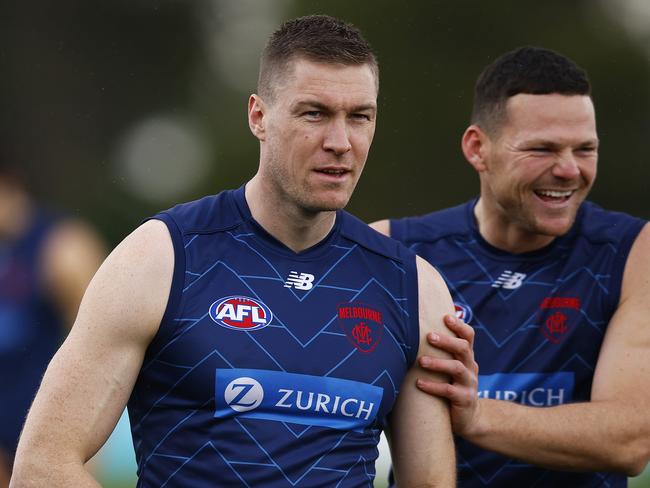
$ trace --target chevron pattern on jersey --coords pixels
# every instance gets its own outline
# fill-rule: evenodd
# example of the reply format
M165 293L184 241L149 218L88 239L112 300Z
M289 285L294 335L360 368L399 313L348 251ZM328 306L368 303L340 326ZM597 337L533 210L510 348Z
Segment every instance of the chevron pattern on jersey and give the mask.
M427 215L390 222L393 235L438 269L448 285L459 312L470 318L469 322L475 329L475 355L482 375L502 374L498 389L488 390L479 386L479 396L524 402L535 392L535 401L547 398L549 407L559 398L572 398L573 402L589 401L595 366L608 323L616 307L620 290L622 269L629 249L643 222L621 214L606 212L591 204L583 205L573 230L544 249L530 253L510 254L494 248L484 241L478 231L473 215L474 201L461 206ZM620 475L593 473L582 474L557 472L530 466L478 448L459 439L459 486L463 488L518 486L625 487L625 477ZM526 391L516 389L515 376L527 373L545 374L568 373L573 374L574 391L561 392L528 386Z
M372 486L380 433L392 408L413 353L412 348L418 332L411 330L406 283L407 273L401 263L373 252L334 231L324 242L305 253L292 255L256 230L249 222L225 231L184 234L185 276L180 292L180 302L172 320L160 327L164 342L154 342L147 355L129 405L138 463L140 486L242 486L297 487L328 486L353 487ZM384 392L376 419L362 432L236 415L225 418L215 418L215 371L228 368L286 373L350 380L380 388ZM262 303L273 313L271 322L251 331L224 326L210 315L210 307L225 297L247 297L247 303ZM340 322L339 306L352 304L382 316L383 329L373 352L362 352ZM291 273L314 276L303 289L284 286Z

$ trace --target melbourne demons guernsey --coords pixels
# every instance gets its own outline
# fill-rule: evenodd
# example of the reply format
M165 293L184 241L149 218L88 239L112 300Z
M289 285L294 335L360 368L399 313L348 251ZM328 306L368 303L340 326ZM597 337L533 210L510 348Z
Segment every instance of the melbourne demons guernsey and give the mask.
M44 372L50 360L63 340L64 330L59 310L50 298L50 290L46 290L42 268L43 247L59 221L58 217L36 210L30 226L21 238L10 242L0 240L0 410L2 417L0 424L0 448L13 456L21 429Z
M416 354L419 336L415 255L399 243L380 235L344 211L337 212L335 225L323 242L296 254L269 235L252 219L242 188L174 207L153 217L166 223L174 243L175 263L170 299L158 332L148 349L128 406L136 454L140 487L372 487L379 437L394 404L401 383Z
M391 221L391 235L437 267L449 286L458 315L475 329L475 355L480 368L478 397L506 400L537 407L589 401L594 370L607 325L618 304L624 266L632 244L645 222L624 214L606 211L589 202L583 202L571 231L543 249L523 254L512 254L492 247L479 234L473 212L475 200L463 205L422 216ZM479 448L459 439L459 487L623 487L627 485L626 476L610 473L573 473L553 471L531 466Z

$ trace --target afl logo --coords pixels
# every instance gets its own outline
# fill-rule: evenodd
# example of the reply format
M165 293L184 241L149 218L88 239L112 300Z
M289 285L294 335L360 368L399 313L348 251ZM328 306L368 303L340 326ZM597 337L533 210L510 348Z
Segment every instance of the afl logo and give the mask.
M210 306L209 313L212 320L218 324L229 329L249 331L263 328L270 324L272 319L272 312L263 302L249 297L239 296L230 296L216 301Z
M244 412L252 410L258 407L261 403L264 397L264 392L260 383L254 379L249 377L241 377L230 382L227 386L224 393L224 399L227 405L236 412Z
M455 313L457 318L468 324L469 324L472 318L472 312L469 306L465 304L458 302L454 302Z

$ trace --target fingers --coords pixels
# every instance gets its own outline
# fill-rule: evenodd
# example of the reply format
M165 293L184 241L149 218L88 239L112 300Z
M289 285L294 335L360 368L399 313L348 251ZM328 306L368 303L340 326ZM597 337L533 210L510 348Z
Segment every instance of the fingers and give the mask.
M416 384L418 388L426 393L436 396L450 399L453 394L452 390L453 386L451 384L443 382L438 382L420 379L417 379Z
M465 363L469 363L473 358L472 344L465 339L447 336L443 336L435 333L429 333L427 336L427 340L429 344L438 349L440 349L450 354L456 358L463 361Z
M446 375L452 379L452 383L458 384L470 388L476 388L477 384L477 375L474 369L465 365L463 362L453 359L442 359L425 356L418 359L418 363L422 368L432 372Z
M428 394L448 399L452 404L458 407L471 406L474 401L474 394L472 390L447 383L421 379L416 380L416 386L422 391Z
M459 337L469 342L472 347L473 345L475 333L473 328L459 319L455 316L451 314L446 314L443 319L446 326Z
M441 359L424 356L418 359L420 366L427 370L445 374L455 378L464 376L467 370L467 369L463 363L457 360L449 359Z

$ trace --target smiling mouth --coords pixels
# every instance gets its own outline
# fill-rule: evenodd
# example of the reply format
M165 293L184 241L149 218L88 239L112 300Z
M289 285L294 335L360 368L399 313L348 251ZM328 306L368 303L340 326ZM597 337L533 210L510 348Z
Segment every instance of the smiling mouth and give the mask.
M562 202L566 201L571 197L575 190L535 190L534 192L538 197L544 201L549 202Z

